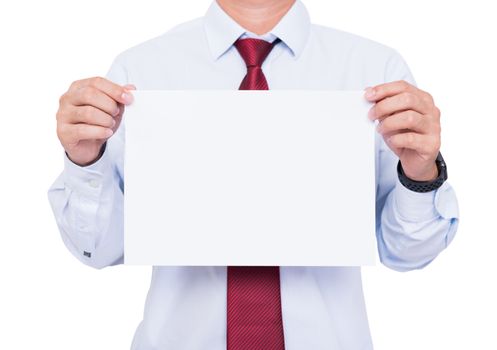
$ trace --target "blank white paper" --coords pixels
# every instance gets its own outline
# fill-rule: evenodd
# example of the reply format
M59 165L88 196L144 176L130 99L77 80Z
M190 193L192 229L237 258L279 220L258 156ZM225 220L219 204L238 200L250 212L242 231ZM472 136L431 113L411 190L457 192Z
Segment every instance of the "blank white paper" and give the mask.
M125 263L155 265L260 265L299 266L354 266L374 264L376 252L375 217L374 125L367 117L370 104L365 101L362 91L212 91L134 91L134 103L126 109L125 116Z

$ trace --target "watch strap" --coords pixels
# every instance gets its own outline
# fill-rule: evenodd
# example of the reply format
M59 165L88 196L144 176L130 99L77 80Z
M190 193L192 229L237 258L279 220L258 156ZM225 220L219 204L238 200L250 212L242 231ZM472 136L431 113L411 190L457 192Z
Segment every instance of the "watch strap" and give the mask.
M440 152L435 160L438 171L438 177L431 181L416 181L411 179L406 176L403 170L400 160L397 165L397 171L399 180L402 185L408 189L415 192L424 193L428 192L433 191L441 187L448 177L447 172L447 167L445 162Z

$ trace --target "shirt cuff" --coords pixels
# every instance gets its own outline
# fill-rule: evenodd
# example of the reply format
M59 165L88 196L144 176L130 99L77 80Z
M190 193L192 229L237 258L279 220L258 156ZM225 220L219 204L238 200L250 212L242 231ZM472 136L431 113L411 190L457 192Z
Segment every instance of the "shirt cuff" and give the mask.
M105 149L99 160L87 166L81 166L76 164L70 160L66 153L64 153L64 184L73 190L95 198L98 197L101 191L104 174L111 174L111 163L108 155L108 151Z
M441 187L434 191L424 193L420 193L412 191L403 186L397 178L396 184L393 195L398 214L406 221L420 221L429 220L437 217L441 217L447 220L458 219L459 215L458 201L454 189L447 181L443 183Z
M401 184L398 178L397 179L393 194L395 206L400 217L405 220L410 222L430 220L439 216L439 214L435 205L435 199L437 190L423 193L421 193L410 190Z

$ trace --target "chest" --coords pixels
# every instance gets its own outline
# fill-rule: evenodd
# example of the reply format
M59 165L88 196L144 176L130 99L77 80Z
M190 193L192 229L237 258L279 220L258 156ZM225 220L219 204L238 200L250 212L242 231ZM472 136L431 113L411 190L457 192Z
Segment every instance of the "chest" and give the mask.
M361 90L370 85L382 82L383 74L382 70L373 70L368 67L367 58L357 54L351 50L335 49L311 38L302 53L297 57L292 52L284 43L278 44L264 61L262 68L270 89L334 90ZM128 67L129 81L136 85L139 89L178 90L201 89L226 89L233 90L238 88L247 71L245 64L236 49L232 47L217 59L213 58L207 47L197 46L191 46L187 49L174 50L168 53L159 51L154 55L148 55L138 62Z

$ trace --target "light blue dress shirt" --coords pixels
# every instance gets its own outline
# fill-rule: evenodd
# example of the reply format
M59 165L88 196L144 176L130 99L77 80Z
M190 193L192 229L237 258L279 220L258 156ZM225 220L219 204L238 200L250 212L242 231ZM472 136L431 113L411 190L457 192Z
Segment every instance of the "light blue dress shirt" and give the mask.
M333 29L311 24L306 9L299 0L273 30L262 38L271 42L276 37L281 39L262 66L271 89L308 89L357 90L385 82L403 79L415 83L404 61L394 50L369 40ZM214 1L205 16L178 26L165 34L128 50L117 57L108 74L108 78L120 84L133 83L140 89L237 89L246 72L245 64L232 44L242 35L253 37L228 16ZM66 158L64 171L49 190L49 197L65 246L83 263L96 268L123 263L123 171L124 123L110 140L101 159L89 167L79 167ZM372 345L365 308L359 267L281 267L281 296L286 350L372 349ZM135 334L132 349L226 350L226 267L165 267L155 266L153 270L152 280L145 307L144 317ZM425 267L450 243L456 233L458 212L456 197L450 185L446 183L436 191L422 194L409 191L398 182L396 171L397 159L377 134L376 141L376 174L363 174L376 177L377 238L379 255L383 264L400 272ZM337 171L347 171L338 164Z

